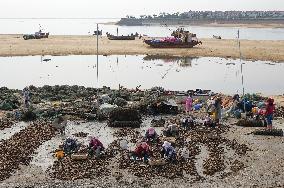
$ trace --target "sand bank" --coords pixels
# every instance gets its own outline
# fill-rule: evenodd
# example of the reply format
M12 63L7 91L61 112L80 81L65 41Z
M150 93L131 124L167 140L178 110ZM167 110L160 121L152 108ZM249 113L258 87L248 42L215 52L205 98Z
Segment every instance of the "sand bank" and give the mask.
M15 56L38 55L87 55L96 54L96 37L92 36L51 36L47 39L33 40L23 40L22 35L0 35L0 56ZM142 55L146 54L153 55L170 55L183 56L202 57L200 56L209 57L239 58L239 53L236 39L235 40L201 39L204 45L197 46L191 49L154 49L149 47L139 39L132 41L110 41L105 37L99 38L99 54L104 55ZM245 40L241 40L241 46L242 54L244 59L253 60L265 60L279 62L284 61L284 41L267 41Z

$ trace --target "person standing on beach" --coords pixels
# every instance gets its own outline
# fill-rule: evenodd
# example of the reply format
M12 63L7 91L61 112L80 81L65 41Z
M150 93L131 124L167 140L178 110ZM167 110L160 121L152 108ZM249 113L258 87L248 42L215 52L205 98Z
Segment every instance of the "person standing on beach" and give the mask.
M24 103L26 108L29 108L30 100L30 92L28 88L29 87L25 87L23 90Z
M218 125L220 122L221 116L222 104L222 100L219 96L215 101L215 105L214 103L215 109L215 113L214 111L215 115L214 114L215 118L214 116L215 119L215 123Z
M186 100L185 105L186 113L189 113L190 114L192 110L193 102L192 93L190 93Z
M267 101L265 113L265 117L267 122L267 126L268 130L272 130L272 126L273 114L275 110L274 100L271 98L270 97Z

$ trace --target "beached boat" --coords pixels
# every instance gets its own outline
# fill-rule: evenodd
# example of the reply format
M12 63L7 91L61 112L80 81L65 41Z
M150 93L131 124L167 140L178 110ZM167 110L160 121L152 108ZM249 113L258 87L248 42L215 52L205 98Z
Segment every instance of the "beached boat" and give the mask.
M157 42L154 40L144 40L145 43L154 48L191 48L199 44L202 44L202 42L200 41L182 42L175 42L161 41Z
M222 39L221 36L219 36L213 35L213 38L216 39Z
M97 35L102 35L102 30L97 31L96 29L93 34L94 36Z
M109 40L135 40L135 35L127 36L122 36L124 35L120 36L117 36L108 34L107 36Z
M27 34L23 35L24 40L32 39L36 39L47 38L49 37L49 33L43 33L40 29L39 32L35 32L35 34Z
M173 37L168 37L160 39L144 40L144 42L154 48L191 48L199 44L202 44L202 42L197 39L196 34L188 32L181 28L179 28L170 35Z

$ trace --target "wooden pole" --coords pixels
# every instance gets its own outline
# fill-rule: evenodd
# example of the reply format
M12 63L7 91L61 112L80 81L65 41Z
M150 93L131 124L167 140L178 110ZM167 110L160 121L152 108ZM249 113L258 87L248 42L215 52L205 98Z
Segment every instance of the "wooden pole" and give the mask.
M99 46L99 34L98 36L99 32L98 34L99 27L97 23L97 89L99 89L99 48L98 50Z

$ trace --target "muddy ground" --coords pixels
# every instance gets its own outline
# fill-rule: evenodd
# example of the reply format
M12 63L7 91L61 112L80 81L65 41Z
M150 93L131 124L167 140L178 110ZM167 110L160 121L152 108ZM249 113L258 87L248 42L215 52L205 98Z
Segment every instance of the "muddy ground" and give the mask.
M129 150L133 150L136 144L145 133L146 129L151 126L151 119L178 119L187 116L182 112L177 115L160 115L155 117L150 115L143 115L141 128L112 128L108 126L107 121L87 120L72 118L68 120L65 135L61 135L51 127L50 117L41 112L42 118L29 122L15 121L1 122L0 137L0 180L0 187L284 187L284 152L283 147L284 137L264 136L257 136L250 133L255 130L265 128L236 127L237 118L222 119L222 126L214 128L204 127L200 123L206 114L201 110L192 114L196 119L196 126L187 131L181 130L180 136L176 138L176 150L186 146L190 152L190 158L185 161L179 159L176 164L167 163L161 167L152 167L141 162L131 162L125 158L126 151L119 148L119 140L128 140ZM107 148L106 155L100 159L89 159L84 162L75 162L66 157L59 163L54 157L54 152L63 142L68 137L73 136L84 145L89 144L87 139L90 135L98 137ZM70 108L87 110L89 101L75 103L71 100L64 103L64 108ZM284 129L284 116L274 119L275 128ZM39 101L37 106L51 110L51 106L61 106L58 102L50 106L49 102ZM153 144L154 157L157 157L159 144ZM277 105L282 105L283 97L277 96L276 101ZM40 97L46 101L49 97L48 93L36 93L45 95ZM156 127L157 133L161 136L163 127ZM1 119L5 119L7 112L1 111ZM90 91L90 96L94 93ZM66 95L62 94L62 99Z
M204 168L203 163L208 157L208 152L204 146L198 146L201 150L200 154L196 156L195 164L197 171L203 178L194 182L191 176L180 178L170 179L162 177L151 178L146 180L143 178L137 177L123 169L119 169L117 164L112 164L111 172L109 176L105 177L99 177L91 180L87 179L82 180L66 181L53 179L46 170L54 161L50 152L64 139L60 136L56 136L42 145L34 156L32 162L27 166L23 166L8 179L1 182L1 187L22 186L49 187L72 187L76 186L83 187L145 187L228 187L284 187L284 175L282 172L284 168L284 151L283 149L284 137L275 137L255 136L250 134L254 128L243 128L232 125L235 121L231 119L223 123L229 124L229 130L221 135L230 140L235 139L238 143L247 145L251 150L245 155L238 155L230 150L224 150L225 166L225 170L211 176L203 174ZM73 129L70 123L67 135L77 132L87 131L83 122L82 127ZM241 171L228 170L236 160L242 163ZM274 121L277 126L284 128L284 119ZM121 173L122 178L117 178L117 174ZM150 123L145 121L144 126ZM231 172L226 175L225 171ZM142 128L141 133L144 133Z

